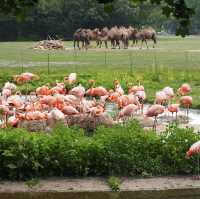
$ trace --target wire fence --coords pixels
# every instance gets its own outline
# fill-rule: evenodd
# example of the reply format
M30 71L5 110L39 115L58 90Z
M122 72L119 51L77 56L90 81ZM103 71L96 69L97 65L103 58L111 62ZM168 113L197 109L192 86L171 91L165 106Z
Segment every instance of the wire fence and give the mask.
M107 50L91 49L93 50L81 51L77 50L55 51L32 51L34 50L20 51L14 54L10 53L7 57L0 54L0 67L3 68L11 67L12 68L18 68L18 71L24 72L25 71L37 71L37 69L46 68L47 73L50 74L52 69L56 69L63 68L75 70L78 72L79 69L87 68L92 69L116 69L127 70L131 73L134 73L134 70L140 71L149 70L158 72L165 69L172 70L184 70L188 73L192 68L196 70L200 70L200 51L172 51L165 51L154 49L156 50Z

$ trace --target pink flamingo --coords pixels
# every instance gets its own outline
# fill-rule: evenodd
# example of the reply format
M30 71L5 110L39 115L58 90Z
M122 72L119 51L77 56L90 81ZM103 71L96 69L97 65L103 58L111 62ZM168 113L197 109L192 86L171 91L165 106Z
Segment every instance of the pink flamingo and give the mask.
M192 104L192 97L190 96L182 96L180 99L180 103L188 109L186 111L187 119L189 119L189 108Z
M49 95L50 94L50 90L48 86L41 86L43 87L38 87L36 90L36 94L39 95Z
M168 111L172 113L172 117L173 117L173 113L176 113L176 121L177 119L177 112L178 114L180 104L171 104L169 105L168 106Z
M2 91L2 94L5 99L6 99L10 96L12 95L12 91L9 89L4 88Z
M28 72L25 73L23 73L19 75L14 76L14 79L18 84L22 84L32 80L36 80L40 78L36 75Z
M82 85L78 85L80 86L75 87L70 90L68 94L72 95L76 95L75 96L80 98L81 99L84 97L85 93L85 89Z
M192 145L186 153L186 157L191 158L194 154L198 154L198 176L194 178L196 179L200 179L199 170L199 166L200 162L199 161L200 147L200 141L198 141L193 144Z
M97 105L97 106L89 108L90 115L94 117L99 117L104 111L104 107L100 105Z
M183 96L184 95L186 95L190 93L191 91L192 90L190 85L186 83L185 84L181 84L183 85L178 89L179 94Z
M73 107L74 106L69 105L65 105L61 111L65 114L68 115L75 115L80 113Z
M108 99L112 102L117 102L119 97L120 97L120 94L117 92L111 91L110 89L109 94L109 95Z
M169 87L165 87L163 90L163 91L166 95L167 100L166 98L167 102L168 100L168 105L172 99L173 99L175 95L173 89L174 88Z
M139 107L134 104L130 104L126 106L119 112L118 117L119 119L123 117L130 117L137 111Z
M4 89L8 89L12 91L12 93L16 91L17 88L15 84L8 82L6 82L3 88Z
M2 127L5 128L3 127L7 127L8 122L7 124L8 118L9 108L5 105L0 105L0 111L3 118L1 119L3 119L3 123Z
M140 85L139 86L135 86L129 87L128 91L129 95L130 93L134 94L138 91L144 91L144 86Z
M92 96L95 97L99 97L103 96L108 95L108 92L104 87L100 86L99 87L91 88L90 88L86 91L86 95Z
M144 102L146 98L146 94L145 91L137 91L135 94L135 96L137 96L139 101L141 105L141 112L143 115Z
M158 91L157 93L156 91L155 103L162 105L164 104L167 99L166 93L163 91Z
M164 108L163 106L158 104L155 104L151 106L148 110L146 114L147 117L154 117L155 119L154 120L153 129L155 129L156 131L157 117L158 115L163 113L165 109Z
M124 91L121 86L118 80L115 80L114 82L114 86L115 92L119 93L119 95L124 95Z
M71 84L70 85L75 83L77 78L77 74L75 73L71 73L66 77L64 79L65 83Z

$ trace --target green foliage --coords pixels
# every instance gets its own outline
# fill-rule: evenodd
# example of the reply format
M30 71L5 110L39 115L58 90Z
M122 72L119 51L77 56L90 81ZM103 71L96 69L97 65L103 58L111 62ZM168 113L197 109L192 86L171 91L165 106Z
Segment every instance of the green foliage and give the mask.
M119 178L114 176L110 176L107 181L108 183L108 184L112 190L112 191L116 191L115 192L120 190L120 186L121 182Z
M49 36L56 38L58 37L66 39L71 39L75 30L81 27L92 28L107 26L109 27L115 25L123 25L127 26L132 25L137 27L148 26L153 26L157 31L164 30L175 33L176 29L178 34L183 35L187 34L189 29L189 24L193 9L197 7L194 3L185 4L183 0L170 1L165 0L165 4L159 0L145 1L139 0L117 0L110 2L112 0L107 0L108 4L101 4L107 2L104 0L99 2L94 0L69 0L65 1L61 0L22 0L18 1L12 0L6 1L4 0L0 2L1 17L0 26L0 36L1 40L32 40L45 39ZM191 23L194 31L198 27L198 13L194 16L196 17L195 23ZM17 20L20 16L23 20ZM199 5L198 0L195 2ZM195 9L197 13L199 9ZM23 15L27 16L22 18Z
M15 0L1 0L0 3L0 9L1 13L9 14L13 14L19 17L22 17L25 13L26 10L32 8L34 6L38 3L38 0L19 0L21 1Z
M59 125L51 135L43 133L31 134L22 129L12 129L0 130L0 178L5 179L28 179L48 176L153 176L183 174L191 174L196 170L192 159L186 159L185 154L191 144L200 139L199 135L192 132L192 129L179 129L175 127L171 127L161 135L157 135L150 131L146 132L134 121L123 126L118 125L111 128L99 127L96 131L94 137L89 137L85 136L83 130L75 127L69 128ZM114 179L111 184L116 188L118 184Z

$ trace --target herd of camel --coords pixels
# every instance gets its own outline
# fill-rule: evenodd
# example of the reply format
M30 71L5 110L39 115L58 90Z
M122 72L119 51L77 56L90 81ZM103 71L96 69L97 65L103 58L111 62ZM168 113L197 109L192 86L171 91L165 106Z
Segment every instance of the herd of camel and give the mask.
M105 27L101 29L97 28L93 29L87 29L81 28L75 31L74 36L73 34L74 44L74 48L78 48L79 49L83 48L88 49L90 45L91 41L95 41L97 45L100 49L103 43L107 49L109 40L111 44L111 48L122 48L127 49L129 46L129 41L133 41L133 45L137 44L139 40L141 41L141 45L140 49L145 41L147 48L148 48L147 40L152 40L153 42L153 47L155 47L156 42L157 44L156 31L152 28L150 27L139 30L131 26L127 28L122 26L123 27L119 27L115 26L111 28L110 29L106 27ZM80 47L80 43L82 44Z

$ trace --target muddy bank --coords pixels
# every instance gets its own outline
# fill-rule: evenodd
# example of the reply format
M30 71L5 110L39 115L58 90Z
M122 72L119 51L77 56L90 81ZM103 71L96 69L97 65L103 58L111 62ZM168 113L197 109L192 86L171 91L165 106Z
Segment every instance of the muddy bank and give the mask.
M85 199L108 199L132 199L130 198L141 199L195 199L200 197L200 183L198 180L194 180L190 177L165 177L161 178L138 179L130 178L122 178L122 183L120 186L120 192L114 192L108 187L106 179L102 178L85 178L81 179L61 178L53 178L45 180L39 180L37 184L32 187L28 186L28 182L10 182L6 181L0 182L0 198L3 199L36 199L70 199L74 198Z

